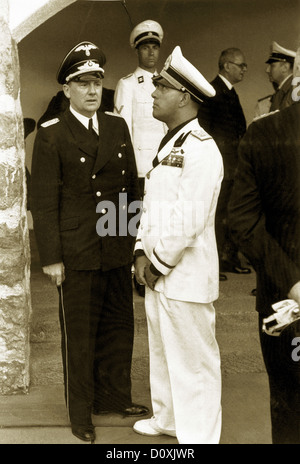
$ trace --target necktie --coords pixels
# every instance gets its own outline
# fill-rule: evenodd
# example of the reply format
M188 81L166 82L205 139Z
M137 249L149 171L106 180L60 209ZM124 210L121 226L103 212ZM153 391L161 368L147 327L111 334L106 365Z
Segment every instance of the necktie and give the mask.
M89 124L88 128L90 132L93 132L93 121L91 117L89 120Z
M98 140L98 136L96 132L93 128L93 121L91 117L89 120L89 122L88 129L92 136L97 138Z

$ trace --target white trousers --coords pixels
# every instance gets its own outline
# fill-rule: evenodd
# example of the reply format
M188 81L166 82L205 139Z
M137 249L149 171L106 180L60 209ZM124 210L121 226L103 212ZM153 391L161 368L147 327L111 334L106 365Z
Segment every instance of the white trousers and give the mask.
M161 293L147 289L145 301L148 329L150 365L150 385L155 428L170 435L177 436L179 444L219 444L221 429L221 376L219 348L215 336L215 310L212 303L208 304L192 303L168 299Z

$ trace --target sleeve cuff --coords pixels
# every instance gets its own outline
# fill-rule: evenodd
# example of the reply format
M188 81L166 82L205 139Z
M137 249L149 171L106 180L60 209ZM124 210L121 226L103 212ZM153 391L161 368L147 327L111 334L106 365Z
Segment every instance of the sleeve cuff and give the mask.
M151 262L150 267L150 269L151 273L157 276L161 276L163 275L160 271L156 269L154 265Z

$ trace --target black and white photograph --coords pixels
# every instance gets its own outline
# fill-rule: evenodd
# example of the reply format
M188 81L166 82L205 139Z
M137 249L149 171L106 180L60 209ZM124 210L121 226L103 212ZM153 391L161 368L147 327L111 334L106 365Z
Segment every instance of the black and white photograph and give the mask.
M153 460L200 462L200 445L247 445L300 444L300 0L0 0L0 181L0 445L51 444L99 444L102 462L120 459L149 463Z

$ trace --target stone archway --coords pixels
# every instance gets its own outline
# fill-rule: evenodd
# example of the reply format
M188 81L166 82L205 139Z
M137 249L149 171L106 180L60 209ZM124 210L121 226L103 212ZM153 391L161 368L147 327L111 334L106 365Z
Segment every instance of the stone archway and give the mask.
M41 0L33 2L37 7L32 10L30 16L24 8L25 0L21 0L23 11L27 13L22 16L18 8L19 18L13 30L10 26L14 11L11 9L20 7L19 0L0 0L0 50L1 62L0 85L0 394L27 393L29 386L29 358L30 354L29 341L29 326L31 311L30 280L30 255L29 238L26 209L26 192L25 159L23 118L20 100L19 60L18 55L17 42L46 20L76 0Z

